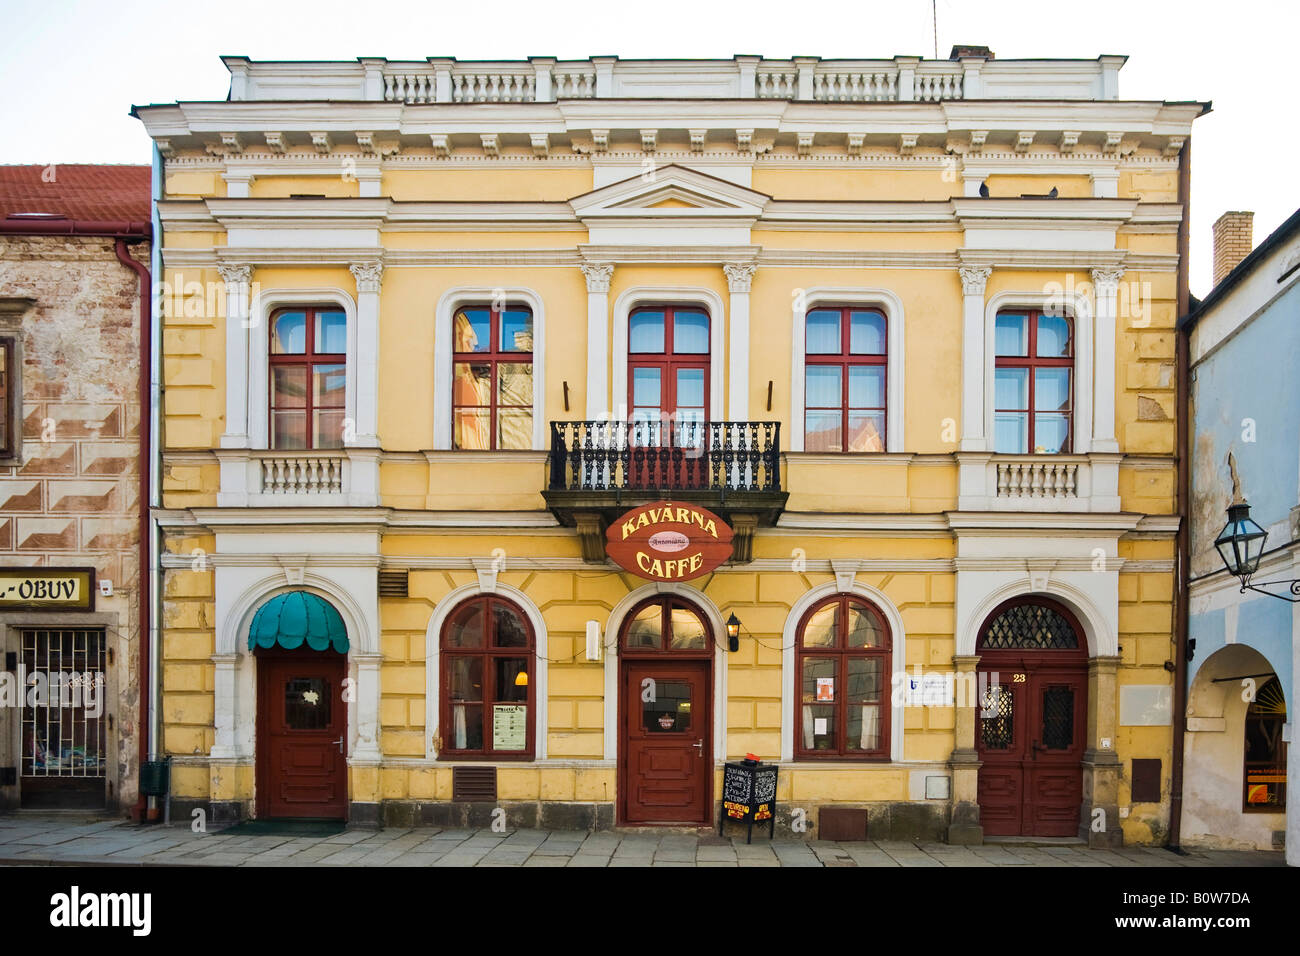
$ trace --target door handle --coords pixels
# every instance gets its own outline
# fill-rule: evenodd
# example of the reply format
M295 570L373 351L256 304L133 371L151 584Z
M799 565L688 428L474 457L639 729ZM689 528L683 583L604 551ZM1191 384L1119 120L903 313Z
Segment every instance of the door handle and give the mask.
M1047 749L1040 746L1039 742L1035 739L1032 743L1031 747L1032 747L1031 759L1036 760L1037 752L1042 749Z
M337 740L332 743L338 746L340 754L344 753L344 736L339 736L341 737Z
M704 742L702 738L696 741L695 743L691 745L697 749L697 754L702 757L703 755L703 750Z

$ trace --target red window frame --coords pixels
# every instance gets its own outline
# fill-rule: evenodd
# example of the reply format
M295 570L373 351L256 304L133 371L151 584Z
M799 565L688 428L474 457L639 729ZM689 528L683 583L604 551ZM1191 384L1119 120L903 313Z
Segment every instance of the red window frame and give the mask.
M314 375L316 366L343 365L345 377L349 372L347 368L346 353L330 353L316 352L315 331L317 314L322 313L338 313L344 311L336 306L289 306L274 310L270 317L270 333L268 337L268 447L274 449L286 447L276 444L274 423L276 410L300 410L300 406L291 406L278 409L275 403L275 368L304 367L306 387L302 409L305 415L305 450L343 447L342 433L336 444L315 444L314 412L322 410L338 410L346 413L346 385L339 404L318 405L314 403ZM305 332L304 353L278 354L271 351L271 344L274 340L275 323L282 314L299 312L305 315Z
M803 425L806 451L808 436L807 414L811 411L838 411L840 416L840 448L826 453L848 453L850 411L863 412L879 412L881 417L880 446L879 452L860 452L865 454L883 453L887 450L888 406L888 370L887 363L889 344L887 317L881 309L858 306L819 305L808 309L805 315L805 404ZM885 379L882 396L885 404L879 407L849 408L849 387L850 367L877 366L884 368ZM840 317L840 351L836 353L809 353L807 346L807 315L819 311L838 312ZM811 406L807 399L807 367L840 367L840 402L838 406ZM851 313L869 313L881 319L884 336L884 350L880 353L851 353Z
M699 306L646 305L634 309L629 315L629 336L627 397L629 416L637 406L634 401L635 373L636 368L659 368L661 373L660 408L661 421L677 412L677 382L676 373L678 369L701 369L703 373L703 422L709 422L711 387L710 379L712 340L711 316L706 308ZM679 311L705 314L708 349L701 353L676 353L673 348L675 315ZM633 352L631 346L631 327L634 316L649 312L664 313L664 347L660 352Z
M624 616L619 633L619 653L626 658L693 658L712 659L717 640L709 621L700 608L688 600L665 595L653 597L640 602ZM674 609L685 610L698 620L704 630L705 644L704 648L671 648L671 614ZM627 642L632 625L643 611L652 606L658 607L660 611L660 631L661 647L630 646Z
M1058 454L1072 454L1074 435L1074 397L1077 373L1075 369L1075 324L1072 316L1042 310L1013 308L998 311L997 316L1010 315L1025 315L1027 326L1027 356L1000 356L995 353L995 380L997 368L1028 368L1027 409L996 408L996 384L994 390L994 416L996 441L996 416L1000 413L1028 414L1026 437L1026 451L1007 454L1038 454L1033 451L1037 416L1040 412L1053 415L1065 414L1067 435ZM1063 412L1056 410L1036 410L1035 390L1036 368L1070 368L1069 405ZM1063 319L1067 324L1069 353L1066 357L1045 358L1037 356L1037 341L1038 319L1043 316Z
M536 638L531 621L518 604L496 595L477 595L459 603L446 618L441 627L439 670L440 727L437 754L439 759L513 761L526 761L534 759L536 723ZM526 747L522 750L494 750L492 744L493 738L491 708L494 703L519 703L519 701L500 699L495 661L502 658L513 659L523 658L526 662L527 690L524 703L527 707ZM482 747L457 749L454 745L454 709L456 702L451 695L453 660L481 659L482 691L479 701L466 701L469 705L477 704L482 710ZM460 616L475 605L479 606L483 629L482 646L474 649L448 646L448 632ZM496 646L495 618L492 612L494 606L505 607L522 622L527 638L526 646Z
M452 447L457 450L499 450L499 419L501 409L526 409L531 417L534 413L535 401L525 405L502 405L498 399L498 364L524 364L534 367L534 353L532 349L526 352L517 350L501 350L502 315L506 312L526 312L530 319L530 328L535 328L535 317L531 309L524 305L508 305L505 309L486 304L472 304L459 307L453 315L452 330L453 344L457 320L464 313L471 310L486 310L489 314L489 348L485 351L463 352L453 350L452 367ZM488 404L470 404L459 400L455 369L458 364L489 365L490 396ZM478 410L489 409L488 423L489 433L488 448L467 448L458 444L457 416L463 410Z
M884 615L871 603L853 594L839 593L814 604L800 619L795 638L795 696L794 757L799 760L842 760L886 762L891 759L892 653L892 634ZM847 664L850 659L874 658L880 660L879 721L878 746L870 751L848 748ZM804 747L804 705L817 705L817 701L806 700L803 691L804 662L809 659L827 659L836 661L834 710L836 749L812 749ZM840 611L835 643L831 648L805 648L804 637L808 624L816 613L838 604ZM882 646L870 648L848 648L847 641L850 606L873 617L882 635Z

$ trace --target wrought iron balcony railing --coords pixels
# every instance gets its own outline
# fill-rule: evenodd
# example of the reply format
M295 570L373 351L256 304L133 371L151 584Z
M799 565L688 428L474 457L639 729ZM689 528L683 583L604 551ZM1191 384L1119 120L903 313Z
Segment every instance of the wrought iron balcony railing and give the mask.
M549 491L621 491L780 492L780 422L618 421L552 421Z

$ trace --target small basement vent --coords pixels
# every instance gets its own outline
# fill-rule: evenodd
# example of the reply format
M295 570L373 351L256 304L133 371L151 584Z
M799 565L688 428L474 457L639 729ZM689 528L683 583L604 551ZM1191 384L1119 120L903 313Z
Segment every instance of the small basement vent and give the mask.
M408 597L408 591L409 571L401 569L394 570L379 570L378 575L378 593L380 597Z
M1131 777L1131 802L1135 803L1150 802L1159 802L1161 798L1161 759L1133 759Z
M497 798L497 767L464 767L453 767L453 790L452 799L456 801L479 802L494 802Z
M817 837L821 840L844 842L859 842L867 840L868 814L867 809L821 807L818 814L819 831Z

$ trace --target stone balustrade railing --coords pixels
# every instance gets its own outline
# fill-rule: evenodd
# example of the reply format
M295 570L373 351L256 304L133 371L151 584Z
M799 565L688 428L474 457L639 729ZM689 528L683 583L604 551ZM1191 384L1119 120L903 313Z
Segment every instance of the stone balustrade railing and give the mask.
M1037 458L997 460L997 498L1040 498L1063 499L1075 498L1078 494L1078 463Z
M292 453L274 452L259 455L262 473L261 493L274 495L337 494L343 492L343 454L303 452L296 455Z
M875 60L824 60L814 57L777 60L742 55L729 60L622 60L612 56L568 61L539 57L524 61L488 62L433 58L423 61L390 61L376 57L337 63L253 62L243 57L224 58L232 75L231 100L376 100L407 103L553 102L558 99L605 98L675 99L778 99L827 102L936 101L959 99L1024 99L1028 96L1055 99L1118 100L1117 76L1125 58L1105 55L1094 60L1000 60L979 56L937 61L905 56Z

